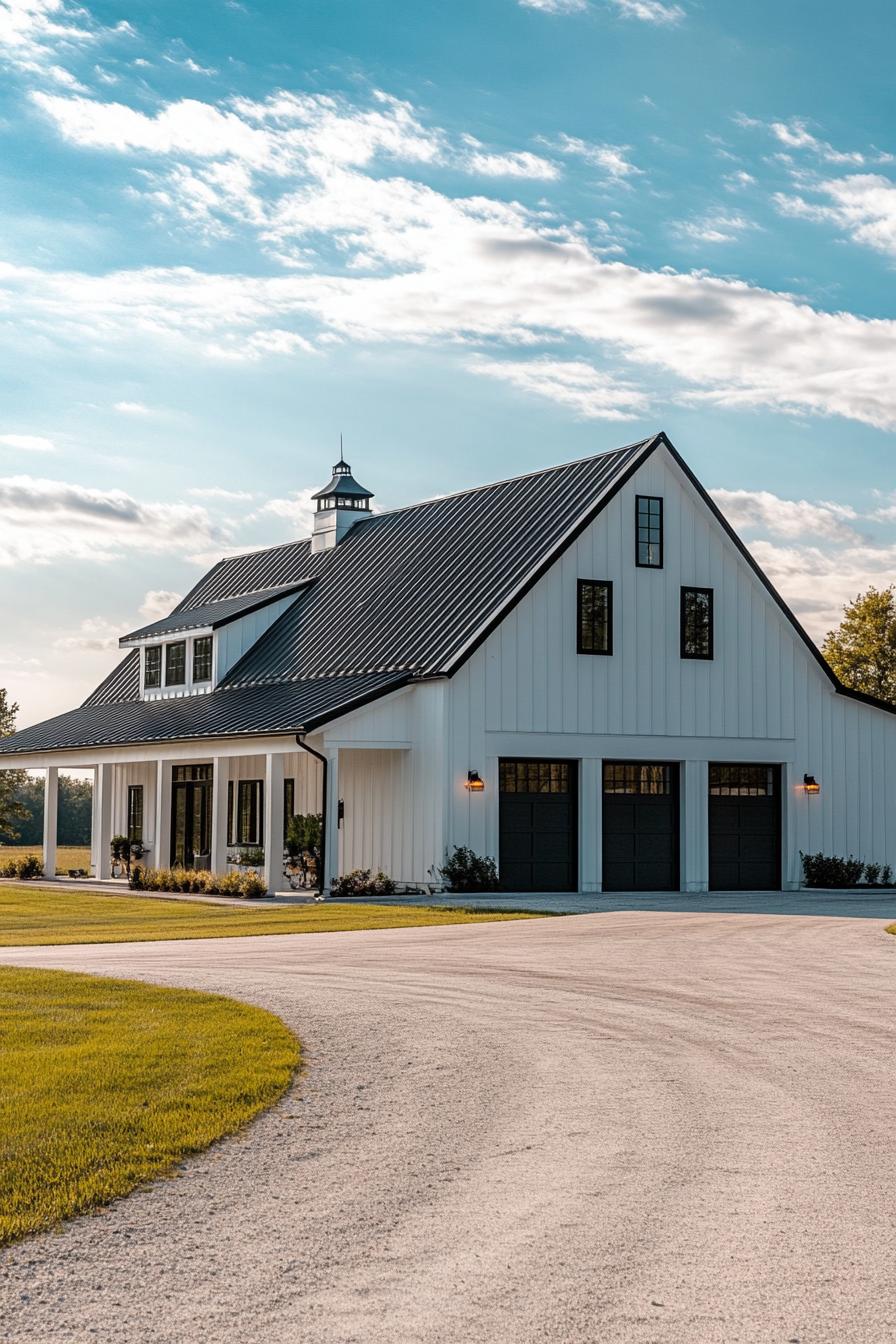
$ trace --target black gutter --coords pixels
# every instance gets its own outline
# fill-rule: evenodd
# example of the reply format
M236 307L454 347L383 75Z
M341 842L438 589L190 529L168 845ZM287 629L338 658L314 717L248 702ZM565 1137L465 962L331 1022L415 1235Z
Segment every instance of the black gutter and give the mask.
M324 896L325 886L325 868L327 848L326 840L327 834L328 800L328 760L326 756L308 745L304 739L304 733L296 733L295 738L298 747L322 763L322 798L320 859L318 877L318 892Z

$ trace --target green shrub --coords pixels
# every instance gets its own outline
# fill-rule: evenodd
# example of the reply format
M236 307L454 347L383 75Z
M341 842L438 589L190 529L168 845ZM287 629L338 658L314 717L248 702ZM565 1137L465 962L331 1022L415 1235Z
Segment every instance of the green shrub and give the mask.
M129 883L131 890L185 894L225 895L253 899L267 894L267 888L263 878L254 873L214 873L209 871L178 868L172 869L153 869L135 865L130 874Z
M812 888L840 888L855 887L861 884L888 887L893 885L893 873L890 865L866 864L850 855L847 859L820 854L806 854L801 852L801 856L805 886Z
M239 894L246 899L257 899L267 895L267 885L262 877L254 873L239 874Z
M338 899L350 897L391 895L395 893L396 883L380 870L373 876L370 870L359 869L333 879L331 883L331 894Z
M468 847L456 847L447 857L438 874L446 882L452 892L469 893L498 891L499 887L498 873L494 859L477 855Z
M5 861L0 861L0 876L22 880L30 880L43 876L43 866L41 858L34 854L18 855Z

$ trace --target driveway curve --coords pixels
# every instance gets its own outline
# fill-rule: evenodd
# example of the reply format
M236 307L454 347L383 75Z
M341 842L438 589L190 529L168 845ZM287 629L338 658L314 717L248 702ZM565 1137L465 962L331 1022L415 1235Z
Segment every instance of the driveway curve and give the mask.
M306 1070L286 1099L249 1129L186 1164L177 1179L159 1182L100 1213L13 1247L0 1258L0 1337L5 1343L94 1340L154 1344L380 1344L626 1344L877 1343L896 1338L896 1075L892 1018L896 941L870 920L616 911L547 921L294 937L0 950L3 962L87 970L220 991L272 1008L302 1036Z

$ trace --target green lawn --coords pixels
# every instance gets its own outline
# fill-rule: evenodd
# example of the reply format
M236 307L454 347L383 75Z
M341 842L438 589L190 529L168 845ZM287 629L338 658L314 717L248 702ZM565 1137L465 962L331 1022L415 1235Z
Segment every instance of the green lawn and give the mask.
M266 1011L214 995L55 971L0 968L0 1245L117 1197L241 1126L283 1094L299 1061L300 1045L281 1021Z
M89 846L68 846L60 845L57 849L56 874L67 875L70 870L79 869L90 870L91 860L91 851ZM26 856L32 854L42 859L42 847L38 845L1 845L0 850L0 864L6 859Z
M409 906L405 907L328 902L284 908L219 906L186 900L171 901L135 896L106 895L81 890L53 889L27 883L0 884L0 946L9 946L184 939L282 933L310 933L486 922L535 916L517 913Z

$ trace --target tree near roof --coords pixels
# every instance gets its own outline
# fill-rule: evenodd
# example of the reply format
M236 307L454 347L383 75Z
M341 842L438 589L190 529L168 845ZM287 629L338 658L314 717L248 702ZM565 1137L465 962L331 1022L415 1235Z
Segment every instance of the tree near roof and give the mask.
M893 585L883 590L872 587L845 606L843 619L837 629L828 633L822 646L822 651L830 666L844 685L896 705L896 596Z
M16 838L17 834L13 824L28 814L19 800L18 795L27 780L27 772L20 770L5 770L0 767L0 831L12 838ZM9 701L7 691L0 687L0 737L10 736L15 730L15 724L19 706Z

